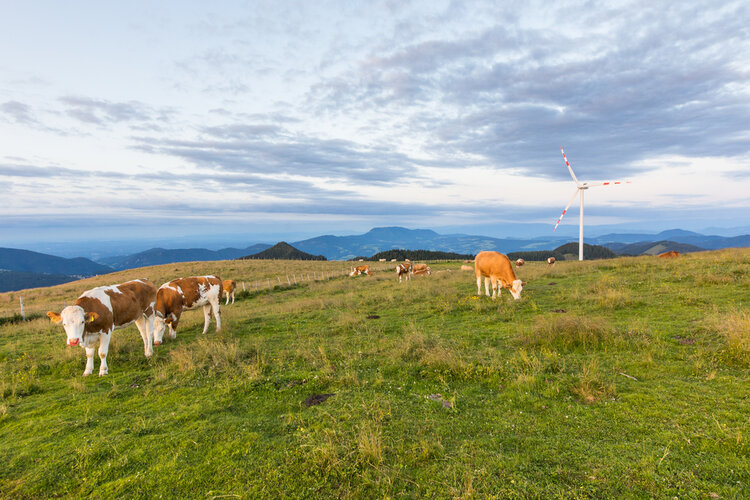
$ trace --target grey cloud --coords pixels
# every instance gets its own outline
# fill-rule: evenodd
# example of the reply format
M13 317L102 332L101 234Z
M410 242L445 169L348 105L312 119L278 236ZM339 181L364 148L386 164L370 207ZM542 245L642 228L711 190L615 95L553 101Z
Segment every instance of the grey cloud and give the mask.
M138 101L118 102L113 102L78 96L66 96L58 100L66 106L65 114L83 123L105 126L115 123L139 123L150 122L156 126L154 122L162 122L167 121L173 116L173 111L167 108L156 109Z
M17 123L29 124L33 124L37 122L32 113L31 107L21 102L11 100L13 101L7 101L0 105L0 111L9 116Z

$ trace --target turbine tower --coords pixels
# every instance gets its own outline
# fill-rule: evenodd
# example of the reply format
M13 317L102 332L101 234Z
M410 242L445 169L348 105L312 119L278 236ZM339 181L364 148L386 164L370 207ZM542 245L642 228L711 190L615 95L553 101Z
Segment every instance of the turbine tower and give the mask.
M561 147L561 151L567 167L576 186L576 190L561 215L554 227L553 232L555 231L569 208L577 196L580 196L579 232L579 261L584 261L584 256L583 229L584 225L584 191L591 187L615 185L629 183L630 181L623 182L619 181L611 182L579 183L565 155L563 148Z

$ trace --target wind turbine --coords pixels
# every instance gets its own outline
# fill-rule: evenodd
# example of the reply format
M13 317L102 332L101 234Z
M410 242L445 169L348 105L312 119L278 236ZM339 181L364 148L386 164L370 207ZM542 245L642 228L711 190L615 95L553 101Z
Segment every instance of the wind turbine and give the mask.
M576 191L563 211L554 228L553 233L560 223L562 219L573 202L576 196L580 196L579 238L579 262L584 260L583 226L584 214L584 191L591 187L615 185L629 183L631 181L621 182L622 181L611 182L579 183L565 155L563 148L561 147L561 151L567 167L576 186Z

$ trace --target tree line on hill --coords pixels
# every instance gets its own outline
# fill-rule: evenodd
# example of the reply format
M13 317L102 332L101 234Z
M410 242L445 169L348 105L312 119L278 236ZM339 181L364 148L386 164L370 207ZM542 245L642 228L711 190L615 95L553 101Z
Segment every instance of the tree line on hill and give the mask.
M574 260L578 258L579 250L579 245L575 242L571 242L556 248L550 251L529 251L511 252L507 254L510 260L515 260L519 258L529 261L546 261L549 257L553 257L557 260ZM584 243L584 260L590 260L616 258L618 255L608 248L598 245L590 245Z
M237 260L262 259L272 260L276 259L283 260L304 260L327 261L326 257L322 255L313 255L299 250L295 248L287 243L282 241L271 247L257 253L241 257Z
M379 252L369 257L356 257L350 260L356 261L361 259L368 261L378 261L382 259L389 261L393 259L400 261L408 259L416 261L419 260L465 260L475 258L470 254L464 254L440 251L418 250L393 249L387 251Z

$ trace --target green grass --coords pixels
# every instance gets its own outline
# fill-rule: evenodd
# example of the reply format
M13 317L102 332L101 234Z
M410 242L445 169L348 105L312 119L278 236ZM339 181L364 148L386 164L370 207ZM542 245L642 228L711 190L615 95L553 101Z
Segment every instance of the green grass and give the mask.
M750 249L691 254L670 262L644 257L589 262L527 263L518 273L528 283L519 302L505 292L498 301L476 296L474 273L458 271L461 262L432 264L433 274L399 284L389 265L373 277L341 277L264 290L251 287L221 312L225 331L202 336L202 312L185 312L177 340L167 339L147 361L135 326L116 331L110 348L108 377L81 377L86 359L81 348L65 348L63 330L46 319L0 325L0 494L6 497L261 497L316 498L406 497L589 498L615 497L744 498L750 497L750 314ZM22 293L30 314L59 308L90 286L144 276L160 283L171 277L210 272L252 284L280 274L349 269L345 263L291 263L282 273L273 261L170 264ZM10 317L19 294L0 294L0 310ZM336 394L311 408L302 403L313 394Z

